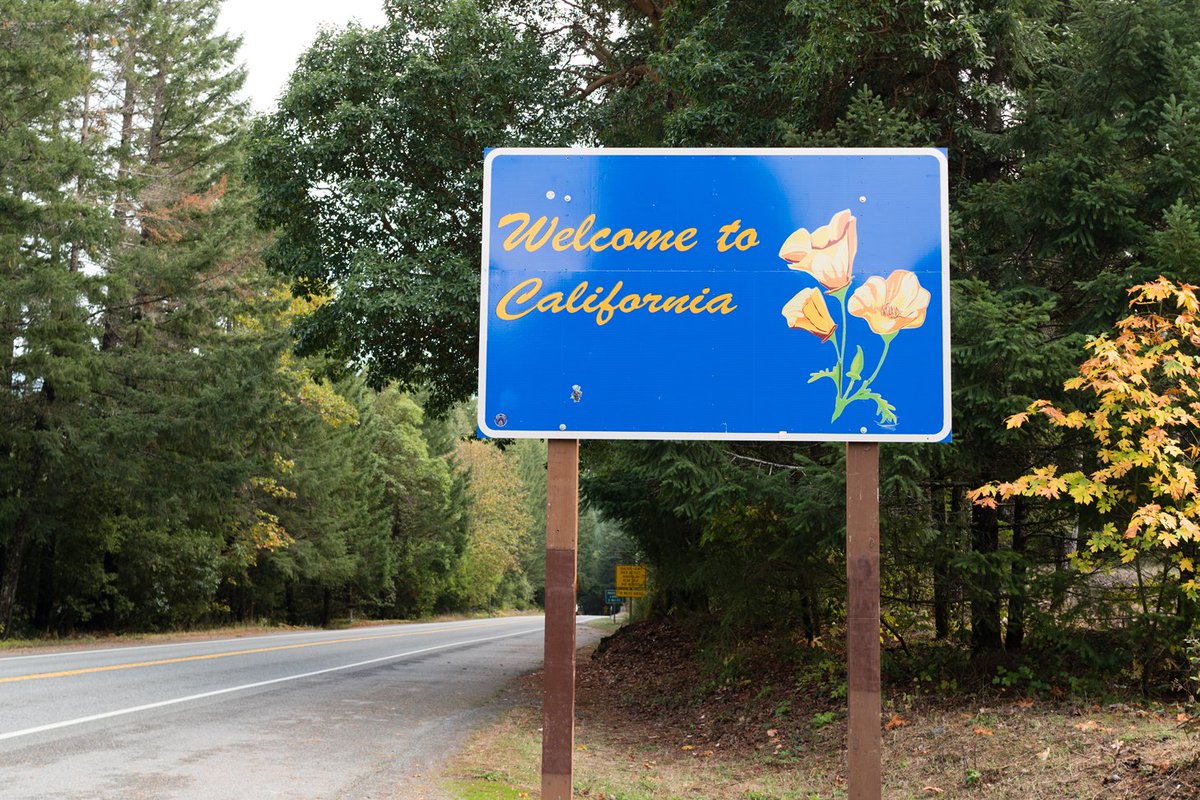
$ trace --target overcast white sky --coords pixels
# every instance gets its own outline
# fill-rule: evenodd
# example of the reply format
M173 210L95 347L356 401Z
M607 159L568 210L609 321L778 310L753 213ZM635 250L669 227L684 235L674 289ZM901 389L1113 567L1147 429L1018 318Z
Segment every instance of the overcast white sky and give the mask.
M299 56L314 39L322 26L342 27L352 19L369 26L380 25L385 21L381 0L225 0L220 16L219 27L234 35L243 35L240 58L247 68L247 79L244 90L256 112L268 111L273 108Z

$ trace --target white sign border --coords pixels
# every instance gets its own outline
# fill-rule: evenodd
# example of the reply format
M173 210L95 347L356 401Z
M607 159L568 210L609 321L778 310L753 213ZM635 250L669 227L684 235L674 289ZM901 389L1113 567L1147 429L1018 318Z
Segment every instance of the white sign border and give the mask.
M951 434L950 293L950 268L948 165L946 153L936 148L537 148L505 147L488 150L484 162L483 187L479 357L477 407L477 426L489 438L510 439L621 440L774 441L883 442L942 442ZM683 432L547 430L529 430L492 428L485 419L489 262L491 227L491 171L493 159L504 155L613 156L744 156L767 157L812 156L923 156L936 158L940 166L940 193L942 264L943 398L943 427L934 434L843 433L796 433L785 431L775 433Z

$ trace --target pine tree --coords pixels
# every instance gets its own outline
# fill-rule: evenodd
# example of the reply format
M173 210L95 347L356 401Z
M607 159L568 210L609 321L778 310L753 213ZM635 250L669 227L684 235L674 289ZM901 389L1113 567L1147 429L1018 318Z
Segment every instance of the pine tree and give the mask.
M0 415L0 636L11 630L20 578L29 548L66 512L47 479L64 463L74 427L87 422L79 400L89 392L91 373L88 315L80 300L95 297L98 286L77 267L78 255L104 239L104 219L71 188L92 171L86 139L73 116L75 102L92 77L82 51L95 21L87 4L65 0L33 4L19 0L0 2L0 180L0 373L4 380Z

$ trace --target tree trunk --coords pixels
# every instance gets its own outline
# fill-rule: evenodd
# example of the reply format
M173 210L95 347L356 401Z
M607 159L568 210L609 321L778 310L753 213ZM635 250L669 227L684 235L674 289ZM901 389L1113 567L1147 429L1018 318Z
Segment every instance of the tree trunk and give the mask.
M1012 548L1014 556L1011 567L1011 586L1008 604L1008 623L1005 639L1005 647L1009 650L1017 650L1021 648L1026 631L1025 626L1026 596L1026 556L1027 544L1026 507L1024 498L1017 497L1014 504L1012 527Z
M285 585L285 613L286 619L289 625L298 625L298 616L296 612L294 582L288 581Z
M114 204L114 214L124 224L128 224L131 209L127 183L130 179L133 156L132 152L136 103L136 94L135 41L131 34L126 41L123 54L122 77L124 89L121 113L122 122L117 161L118 165L117 175L118 183L116 200Z
M4 550L3 568L0 572L0 638L7 638L11 632L13 615L23 560L29 537L29 529L23 517L19 517L14 525L11 537Z
M55 616L55 605L59 595L56 588L58 570L57 537L51 537L50 542L36 549L38 554L34 561L37 568L37 577L33 599L30 604L32 611L30 618L33 627L47 634L52 633L56 623Z
M1001 628L999 573L995 570L993 562L999 546L998 515L996 509L973 505L971 513L971 537L973 550L979 557L980 570L974 577L971 602L972 646L977 653L1002 649Z
M934 546L934 556L932 564L933 578L935 637L940 640L948 637L950 633L951 592L949 563L947 544L951 538L950 533L951 519L947 509L947 491L953 497L957 497L954 489L943 486L939 488L930 487L930 501L934 527L938 534L938 540Z
M95 52L93 35L88 35L86 49L86 61L88 76L82 100L82 105L80 125L80 144L86 148L89 139L91 120L91 97L93 85L92 76ZM82 248L78 241L72 241L69 260L69 269L72 273L80 271ZM81 205L83 201L83 176L76 176L75 198Z
M822 628L822 621L819 595L816 590L808 590L804 596L802 615L806 638L810 645L821 636Z

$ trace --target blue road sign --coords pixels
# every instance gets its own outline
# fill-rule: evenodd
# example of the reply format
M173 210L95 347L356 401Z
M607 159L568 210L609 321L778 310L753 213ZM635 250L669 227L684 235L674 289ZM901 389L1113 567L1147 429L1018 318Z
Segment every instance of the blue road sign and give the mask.
M615 587L605 589L604 603L607 605L617 605L622 602L618 597Z
M555 438L895 441L947 441L950 427L947 157L936 149L657 150L495 149L485 159L478 426L487 436Z

